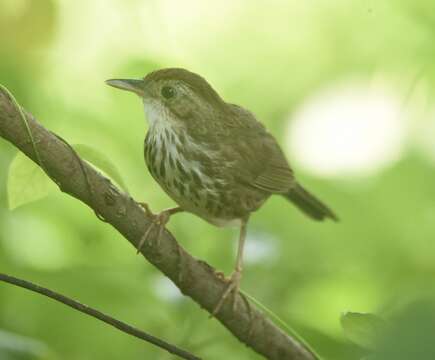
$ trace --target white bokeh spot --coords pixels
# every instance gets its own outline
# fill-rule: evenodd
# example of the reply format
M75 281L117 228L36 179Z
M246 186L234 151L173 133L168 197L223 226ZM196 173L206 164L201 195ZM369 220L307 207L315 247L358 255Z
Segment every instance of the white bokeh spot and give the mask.
M402 112L403 108L401 96L383 83L372 83L368 82L350 82L329 88L308 99L290 119L287 135L287 147L292 158L308 171L317 175L329 177L338 176L365 176L370 175L399 159L403 149L407 131Z
M278 252L276 247L277 239L272 235L267 233L255 231L248 231L248 235L246 240L244 252L243 256L245 264L261 264L267 261L271 261L278 256ZM236 252L237 249L238 241L234 241L234 246Z
M172 302L176 302L182 300L183 296L178 288L167 278L159 275L153 282L153 289L156 295L161 299L165 301Z

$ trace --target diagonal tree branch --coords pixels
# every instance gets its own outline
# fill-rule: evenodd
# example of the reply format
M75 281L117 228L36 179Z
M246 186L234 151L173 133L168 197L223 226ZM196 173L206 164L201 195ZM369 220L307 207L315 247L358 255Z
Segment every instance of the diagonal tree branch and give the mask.
M200 360L200 358L190 353L164 341L158 338L148 334L136 328L92 308L51 290L35 284L6 274L0 273L0 281L2 281L38 293L53 299L81 312L85 313L106 323L126 333L155 345L181 358L189 360Z
M13 99L6 91L0 88L0 136L7 140L42 167L63 192L67 193L85 203L107 222L115 228L135 247L153 220L146 216L141 206L128 195L123 193L106 178L82 160L72 151L70 146L37 122L31 114L24 111L28 126L24 123ZM182 248L171 234L165 230L158 243L151 242L144 245L140 253L151 263L173 281L183 294L190 297L210 314L225 290L227 284L216 275L214 269L205 262L195 259ZM258 353L269 359L310 360L317 360L316 355L300 342L286 334L257 309L252 306L240 293L236 298L236 312L230 301L226 302L215 317L241 341ZM33 139L29 139L29 129Z

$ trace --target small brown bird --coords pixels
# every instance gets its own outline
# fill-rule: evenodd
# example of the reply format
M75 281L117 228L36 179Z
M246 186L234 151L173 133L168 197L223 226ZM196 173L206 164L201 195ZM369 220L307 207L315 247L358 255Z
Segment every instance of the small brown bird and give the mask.
M337 220L336 215L326 206L303 188L295 179L293 172L276 140L255 117L251 112L239 106L225 102L203 77L181 68L168 68L155 71L138 80L124 79L114 79L106 81L108 85L133 92L141 97L149 124L149 129L145 139L144 154L147 166L152 176L169 196L177 203L178 207L165 210L155 216L155 222L160 228L160 233L172 214L183 211L190 212L217 226L240 226L240 232L237 257L235 269L229 280L229 284L216 307L214 313L218 311L229 293L238 291L242 272L242 259L248 221L250 214L260 208L273 193L284 196L312 219L321 221L327 218ZM137 248L140 249L146 239L152 227L150 226Z

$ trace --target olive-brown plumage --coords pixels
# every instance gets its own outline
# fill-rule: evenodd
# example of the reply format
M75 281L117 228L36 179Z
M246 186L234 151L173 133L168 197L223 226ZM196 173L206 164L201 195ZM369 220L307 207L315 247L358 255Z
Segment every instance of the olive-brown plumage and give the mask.
M108 80L108 84L116 87L135 92L143 99L144 107L149 124L149 129L145 139L144 154L147 167L154 178L169 196L178 204L177 208L162 212L155 220L161 225L165 225L171 214L180 211L186 211L196 214L211 223L219 226L240 225L241 231L236 268L228 288L216 308L217 312L229 292L238 289L241 275L243 246L246 235L246 227L250 213L256 210L273 194L283 195L307 215L316 220L337 219L334 213L297 183L293 173L280 147L275 139L254 116L251 112L239 106L225 102L203 77L181 68L170 68L152 72L141 80Z

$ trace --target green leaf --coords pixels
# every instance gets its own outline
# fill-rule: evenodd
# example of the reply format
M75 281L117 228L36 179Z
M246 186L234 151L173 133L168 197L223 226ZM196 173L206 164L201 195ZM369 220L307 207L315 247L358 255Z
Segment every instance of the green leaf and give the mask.
M94 148L87 145L81 144L76 144L72 146L78 154L85 160L95 167L103 172L125 191L128 192L127 188L124 182L120 173L110 159L102 152Z
M49 194L49 192L56 189L56 187L49 177L44 173L42 169L22 153L20 151L12 161L9 168L7 183L8 202L10 210L12 210L20 206L43 198Z
M28 203L39 200L47 196L51 192L56 190L56 186L40 167L27 157L23 153L19 152L12 161L10 165L8 174L7 187L9 206L11 210ZM119 172L105 154L87 145L79 144L73 146L77 153L85 160L98 169L103 172L127 192L126 187Z
M375 315L367 313L362 313L348 312L341 315L341 324L347 338L354 343L366 349L374 349L377 340L382 329L385 325L384 320Z

